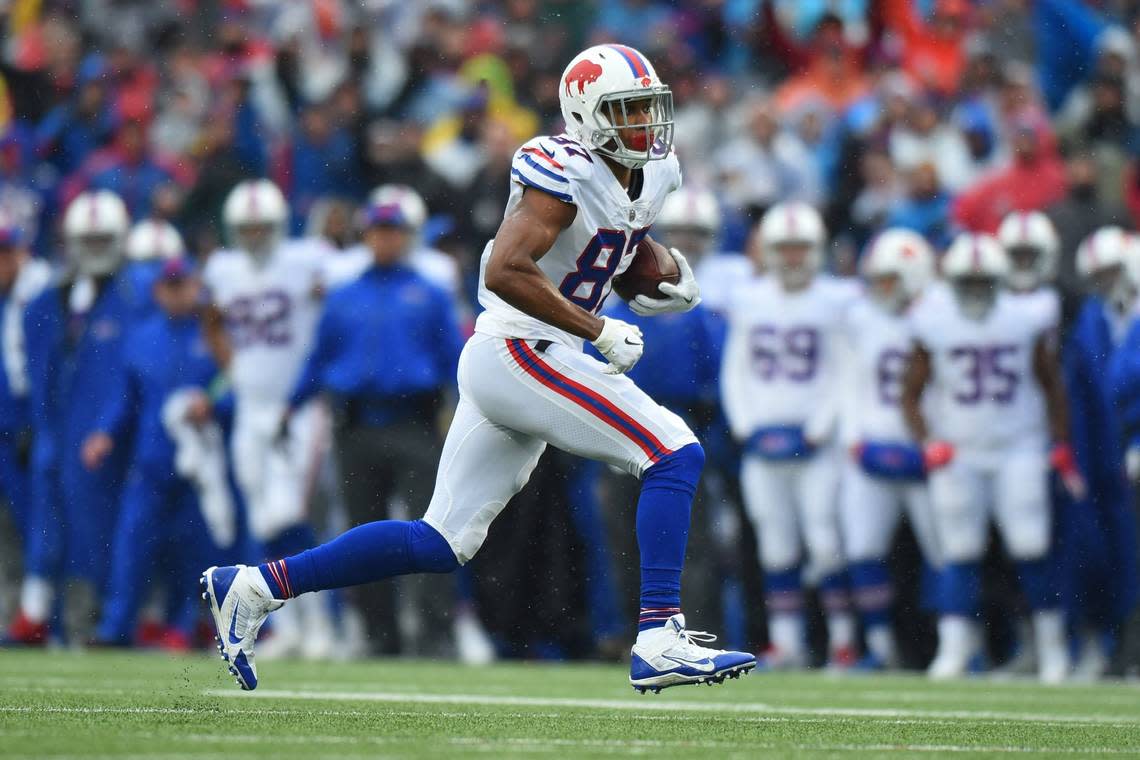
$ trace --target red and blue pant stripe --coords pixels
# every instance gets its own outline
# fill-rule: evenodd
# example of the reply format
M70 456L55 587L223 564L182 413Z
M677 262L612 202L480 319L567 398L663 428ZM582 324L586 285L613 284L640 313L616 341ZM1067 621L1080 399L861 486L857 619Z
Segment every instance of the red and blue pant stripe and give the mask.
M575 381L557 371L547 363L522 339L508 339L507 344L510 354L523 370L545 387L572 401L635 443L645 453L653 464L673 452L651 432L620 408L590 388Z

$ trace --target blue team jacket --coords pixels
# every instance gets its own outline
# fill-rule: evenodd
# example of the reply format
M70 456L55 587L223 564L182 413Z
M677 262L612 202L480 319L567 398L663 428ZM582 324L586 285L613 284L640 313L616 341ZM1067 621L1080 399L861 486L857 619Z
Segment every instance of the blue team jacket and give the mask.
M1102 300L1090 297L1083 304L1067 338L1062 357L1070 411L1070 436L1080 468L1088 480L1091 499L1107 504L1124 497L1122 435L1120 420L1114 408L1109 378L1109 366L1116 349Z
M162 423L162 407L174 391L191 386L207 389L218 370L207 348L197 317L173 318L159 312L143 323L128 336L123 347L124 356L120 372L108 380L108 391L97 421L97 428L110 434L120 444L133 431L134 446L131 461L133 468L165 476L173 472L174 447Z
M389 267L370 266L358 279L328 295L314 342L289 401L295 408L323 390L337 397L382 400L442 390L453 386L463 341L451 296L404 265Z
M642 330L646 348L641 358L628 374L636 384L656 401L679 412L698 403L715 404L718 396L718 377L724 332L723 320L700 305L685 313L645 317L636 315L624 301L614 298L605 310L606 315L635 324Z
M0 435L16 433L24 429L28 423L27 401L25 397L18 397L12 393L9 380L8 373L0 365ZM0 293L0 336L4 332L7 315L7 305L10 294Z
M29 386L29 412L34 435L33 462L39 467L81 467L78 454L83 441L96 427L98 415L105 404L109 390L107 381L121 373L124 341L133 324L131 318L138 306L129 289L120 279L111 279L104 284L89 311L81 315L72 315L68 305L69 285L56 285L48 288L28 305L24 318Z

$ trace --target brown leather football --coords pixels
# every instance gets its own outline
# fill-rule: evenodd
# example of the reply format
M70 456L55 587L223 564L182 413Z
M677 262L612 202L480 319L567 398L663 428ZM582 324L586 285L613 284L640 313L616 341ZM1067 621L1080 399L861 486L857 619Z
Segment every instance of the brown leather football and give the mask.
M680 271L675 261L664 246L647 238L638 244L635 255L628 268L613 280L613 291L624 300L629 301L638 295L645 295L656 299L667 298L658 289L659 284L665 282L676 284L680 282Z

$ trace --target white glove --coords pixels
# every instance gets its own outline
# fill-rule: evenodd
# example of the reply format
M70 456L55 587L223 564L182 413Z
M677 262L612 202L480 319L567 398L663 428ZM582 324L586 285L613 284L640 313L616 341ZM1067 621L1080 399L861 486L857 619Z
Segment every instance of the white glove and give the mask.
M683 255L675 248L670 248L669 253L676 263L680 272L680 280L678 284L660 283L658 289L668 297L664 299L638 295L629 304L632 311L641 316L653 316L666 313L687 312L701 302L700 289L691 268Z
M609 362L604 371L608 374L623 374L634 366L641 357L644 350L644 344L641 330L635 325L608 317L602 317L603 327L598 337L592 342L595 347Z
M1133 445L1128 448L1125 454L1125 468L1127 476L1134 483L1140 482L1140 445Z

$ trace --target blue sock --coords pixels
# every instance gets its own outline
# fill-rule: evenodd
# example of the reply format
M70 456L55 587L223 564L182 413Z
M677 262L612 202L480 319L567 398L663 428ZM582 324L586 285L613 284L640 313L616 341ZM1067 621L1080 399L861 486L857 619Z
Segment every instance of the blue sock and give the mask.
M766 596L766 605L770 615L774 613L795 614L801 613L803 608L801 569L798 565L785 570L775 571L766 571L764 576Z
M1020 585L1030 608L1035 611L1040 610L1055 609L1060 606L1060 600L1053 573L1053 565L1049 556L1036 560L1021 560L1016 563Z
M825 612L832 613L847 612L850 608L850 601L848 577L845 571L841 570L823 577L819 582L818 587L821 604Z
M449 544L436 530L422 520L410 521L389 520L369 523L353 528L330 542L287 558L258 566L276 599L286 599L308 592L365 584L398 575L427 572L439 573L455 571L459 564Z
M861 616L864 626L868 628L888 624L890 620L890 610L893 593L886 560L867 560L853 563L849 566L848 571L856 604Z
M636 529L641 563L641 583L639 631L661 626L668 618L680 612L680 585L690 519L691 506L704 462L704 452L699 444L695 443L684 447L662 459L645 472L636 514Z
M946 565L942 571L941 613L945 615L955 615L967 617L975 617L979 611L981 592L981 571L980 564L975 562L965 562Z

